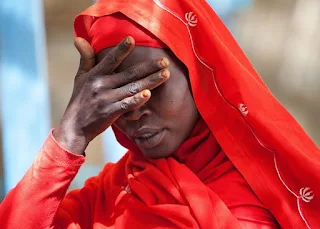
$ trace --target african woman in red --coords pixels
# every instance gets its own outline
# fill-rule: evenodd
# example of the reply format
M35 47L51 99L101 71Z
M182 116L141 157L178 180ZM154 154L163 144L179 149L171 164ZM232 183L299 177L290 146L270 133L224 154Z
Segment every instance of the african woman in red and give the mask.
M170 228L235 229L239 228L258 229L282 228L287 229L320 228L319 212L320 208L320 156L318 148L293 118L272 95L221 21L204 0L191 1L175 0L101 0L77 17L75 21L76 45L82 57L72 97L60 124L49 136L30 169L18 184L7 196L0 207L0 220L2 229L37 228L77 229L138 228ZM83 188L66 194L69 185L85 159L84 152L90 141L112 124L118 141L130 151L116 164L107 164L99 175L88 180Z

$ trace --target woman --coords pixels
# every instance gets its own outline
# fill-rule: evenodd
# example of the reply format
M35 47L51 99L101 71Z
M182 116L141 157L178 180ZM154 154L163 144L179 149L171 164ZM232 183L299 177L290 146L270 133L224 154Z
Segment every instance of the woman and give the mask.
M192 1L166 0L101 0L76 18L75 25L76 38L75 43L82 57L72 97L60 124L48 138L32 166L17 186L8 195L0 207L1 228L164 228L310 228L320 228L316 213L320 210L319 187L320 175L319 150L288 112L273 97L252 66L223 24L204 0ZM65 196L68 187L84 160L84 153L89 142L111 125L114 129L117 140L130 151L116 164L107 164L99 175L88 180L82 189L73 191Z

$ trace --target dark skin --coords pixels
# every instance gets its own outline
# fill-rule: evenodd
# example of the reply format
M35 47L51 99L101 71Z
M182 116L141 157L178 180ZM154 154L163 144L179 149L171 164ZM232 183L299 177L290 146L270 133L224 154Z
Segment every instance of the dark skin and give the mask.
M189 136L199 117L188 83L188 74L186 68L170 50L145 47L134 47L134 40L131 36L121 42L117 47L109 48L102 51L95 56L93 50L85 40L78 37L75 41L75 45L80 53L81 59L79 70L75 79L73 94L59 126L54 130L54 136L60 145L69 151L81 155L92 140L110 126L114 124L131 140L136 143L146 157L157 158L170 156Z

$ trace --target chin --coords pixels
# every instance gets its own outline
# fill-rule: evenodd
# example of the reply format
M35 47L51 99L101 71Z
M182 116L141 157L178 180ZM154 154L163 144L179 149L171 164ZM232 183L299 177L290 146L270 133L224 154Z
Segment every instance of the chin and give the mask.
M163 147L159 146L151 149L141 149L142 152L144 156L153 159L157 159L169 157L174 151L175 150L171 150L167 148L169 147Z

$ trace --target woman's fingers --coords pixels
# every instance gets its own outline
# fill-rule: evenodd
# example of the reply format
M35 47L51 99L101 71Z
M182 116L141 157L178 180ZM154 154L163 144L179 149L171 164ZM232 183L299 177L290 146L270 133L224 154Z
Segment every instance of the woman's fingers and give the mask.
M168 69L165 69L160 72L154 73L149 76L134 82L130 83L115 90L115 93L117 97L117 99L122 99L127 97L132 96L146 89L151 90L159 86L169 79L170 77L170 73Z
M129 97L126 98L113 104L113 111L115 116L118 117L125 113L133 110L138 108L143 105L150 99L151 95L151 94L150 90L145 90L143 91L138 93L133 96ZM109 111L110 110L106 111L109 112Z
M112 88L117 88L119 87L146 77L154 73L158 72L162 69L167 68L169 65L169 61L167 58L163 58L159 60L152 60L135 65L128 68L122 72L113 75L106 78L106 80L110 82L110 85L112 85Z
M93 75L107 75L112 74L115 70L121 63L129 54L132 50L134 47L135 42L133 38L134 37L128 36L117 45L117 46L110 50L100 63L95 66L93 70Z
M89 71L94 67L95 63L95 54L93 49L89 43L84 39L80 37L78 37L74 39L74 44L80 54L80 62L78 72L76 76L78 76Z
M163 58L159 60L153 60L141 63L131 67L117 74L105 76L105 75L96 76L92 75L90 78L91 80L87 82L92 86L92 92L100 92L107 91L111 89L115 89L115 93L116 97L121 99L125 97L132 96L137 93L145 89L151 90L156 87L163 83L170 74L165 68L169 66L169 61L167 58ZM142 79L147 78L146 81Z

